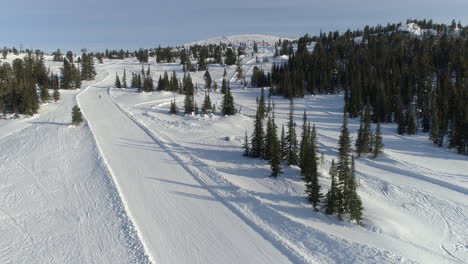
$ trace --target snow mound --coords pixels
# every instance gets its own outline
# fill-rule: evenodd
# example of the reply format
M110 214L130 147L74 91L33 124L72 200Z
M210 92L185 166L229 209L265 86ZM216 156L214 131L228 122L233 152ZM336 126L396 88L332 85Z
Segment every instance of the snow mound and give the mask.
M408 32L412 34L420 36L423 32L421 28L415 23L408 23L404 25L402 25L399 27L399 31L406 32Z
M398 31L403 32L407 32L413 35L418 36L422 36L428 34L437 34L437 30L433 29L421 29L419 25L411 22L404 25L401 25L398 29Z

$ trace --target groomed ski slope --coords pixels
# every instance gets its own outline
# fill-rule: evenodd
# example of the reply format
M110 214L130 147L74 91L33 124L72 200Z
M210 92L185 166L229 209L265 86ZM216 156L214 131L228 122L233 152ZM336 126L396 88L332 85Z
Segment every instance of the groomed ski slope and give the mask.
M82 128L70 126L70 111L75 102L75 97L78 91L62 91L60 102L43 105L39 114L35 117L19 120L0 120L0 127L0 263L144 263L147 258L131 223L127 217L111 177L97 149L90 130L85 124Z
M267 240L233 212L186 170L179 160L175 159L155 142L153 138L141 127L124 113L109 97L106 89L113 80L108 78L109 82L102 82L102 87L98 85L91 86L78 97L81 106L114 178L129 212L138 228L143 243L155 262L160 263L287 263L291 261Z

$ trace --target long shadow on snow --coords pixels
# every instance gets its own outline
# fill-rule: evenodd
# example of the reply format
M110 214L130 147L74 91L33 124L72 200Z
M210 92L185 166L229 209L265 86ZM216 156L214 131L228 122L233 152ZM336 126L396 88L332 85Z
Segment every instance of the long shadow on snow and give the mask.
M40 121L36 122L30 122L31 124L44 125L49 125L64 126L68 126L72 124L70 123L65 123L53 122L49 122Z

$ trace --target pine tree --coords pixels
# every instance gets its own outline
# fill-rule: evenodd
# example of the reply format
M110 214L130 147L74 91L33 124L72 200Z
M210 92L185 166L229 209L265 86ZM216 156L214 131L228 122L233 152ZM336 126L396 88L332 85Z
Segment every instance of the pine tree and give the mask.
M258 110L260 117L264 119L266 116L266 110L265 101L264 88L261 88L261 93L260 100L258 102Z
M295 125L293 114L294 116L294 107L293 100L290 100L290 108L288 126L288 130L286 138L288 144L287 157L287 161L289 165L297 165L298 163L298 146L296 133L295 128L296 123Z
M382 153L384 145L383 143L383 139L381 133L381 125L379 120L377 123L376 132L376 134L374 138L373 150L373 154L374 158L376 158Z
M170 111L168 111L172 114L177 114L178 110L177 109L175 97L174 96L174 100L171 100Z
M61 96L60 97L60 93L57 87L55 90L54 88L53 97L53 98L55 102L59 101Z
M349 131L347 125L347 114L344 110L343 123L339 140L339 158L337 166L337 172L338 180L337 185L339 190L340 195L336 200L336 212L339 218L342 219L342 215L348 210L347 205L351 196L350 187L349 189L351 174L352 174L350 166L350 142Z
M122 83L121 85L120 79L117 73L116 74L115 87L118 88L122 88Z
M360 225L362 218L362 211L363 209L361 200L357 193L357 185L355 177L355 164L354 157L352 157L351 166L351 177L350 177L348 189L349 189L349 195L346 199L346 207L349 213L351 220L357 221L355 222Z
M256 158L263 157L265 152L264 139L265 134L263 124L263 117L262 119L258 112L258 107L257 105L257 110L256 117L254 123L254 128L251 139L251 150L250 152L252 157Z
M284 125L282 125L281 136L280 141L280 145L281 159L284 161L287 155L287 142L285 132Z
M204 101L202 107L202 112L203 114L207 114L212 113L212 105L209 93L210 92L206 93L205 91L205 96Z
M243 156L248 156L246 157L250 156L249 137L248 139L247 131L245 131L245 137L243 146L244 152Z
M343 124L339 141L339 159L337 168L338 174L338 187L342 195L342 199L337 199L337 215L341 220L343 213L349 213L351 220L354 220L358 223L360 223L362 212L362 203L357 193L357 186L354 167L354 157L352 157L350 162L350 142L349 133L347 125L347 116L346 111L344 111Z
M272 116L270 122L270 135L267 135L267 138L270 137L269 144L270 142L271 146L266 146L269 150L269 162L271 170L271 177L276 177L282 174L281 165L281 157L280 144L277 133L277 127L275 121L274 112L273 110Z
M364 154L368 154L371 150L370 146L372 137L371 136L371 124L370 107L368 104L365 109L365 111L363 119L361 119L361 123L356 142L356 151L359 157ZM364 126L361 124L364 123Z
M318 175L317 154L316 139L315 137L316 133L315 128L315 124L312 131L310 129L310 123L308 124L306 136L310 138L306 142L305 158L302 171L306 187L306 194L308 195L308 199L313 205L314 210L318 211L317 206L323 196L320 190L321 188L318 182Z
M265 148L265 150L263 158L267 160L271 160L274 146L273 145L273 139L276 135L275 136L276 131L273 125L272 118L273 117L269 116L267 122L266 129L265 144L264 142Z
M407 116L407 131L408 135L413 135L417 133L417 128L415 116L413 109L412 111L412 107L410 104L409 109L410 109Z
M122 81L122 88L128 88L126 76L126 69L124 68L123 76Z
M225 68L224 70L222 84L221 91L222 95L223 93L224 95L229 87L229 81L227 79L227 73Z
M242 66L241 61L240 59L237 60L236 71L236 81L239 81L240 80L243 85L244 83L243 81L244 77L244 71Z
M47 79L41 87L41 100L43 103L48 101L50 99L49 86L49 82Z
M305 156L308 143L309 135L306 133L308 133L307 120L307 115L305 110L304 109L303 120L302 131L300 147L299 152L299 159L300 163L299 164L302 172L305 162Z
M228 87L225 94L224 95L222 105L222 110L221 110L223 115L235 115L237 111L235 107L234 99L231 93L231 89Z
M325 213L329 214L333 214L337 212L341 202L340 200L341 198L341 193L339 187L338 189L337 176L337 168L334 160L333 158L329 173L331 177L331 185L329 190L326 195L325 209Z
M76 125L80 125L83 121L82 114L80 108L78 106L74 106L72 110L72 124Z
M440 142L440 133L439 114L437 105L433 105L432 114L431 127L430 134L430 138L435 145L441 146L443 142Z
M205 88L210 90L211 89L212 79L210 74L208 70L209 69L207 69L204 75L205 84Z

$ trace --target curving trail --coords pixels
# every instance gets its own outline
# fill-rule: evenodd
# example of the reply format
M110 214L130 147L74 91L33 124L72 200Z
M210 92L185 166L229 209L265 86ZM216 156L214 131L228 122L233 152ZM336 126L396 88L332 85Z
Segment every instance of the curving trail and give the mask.
M112 79L95 86L91 86L78 97L81 106L118 188L130 216L133 220L150 259L158 263L290 263L290 259L222 203L199 182L176 160L163 149L139 126L120 110L106 93L106 89L99 87L112 86Z

